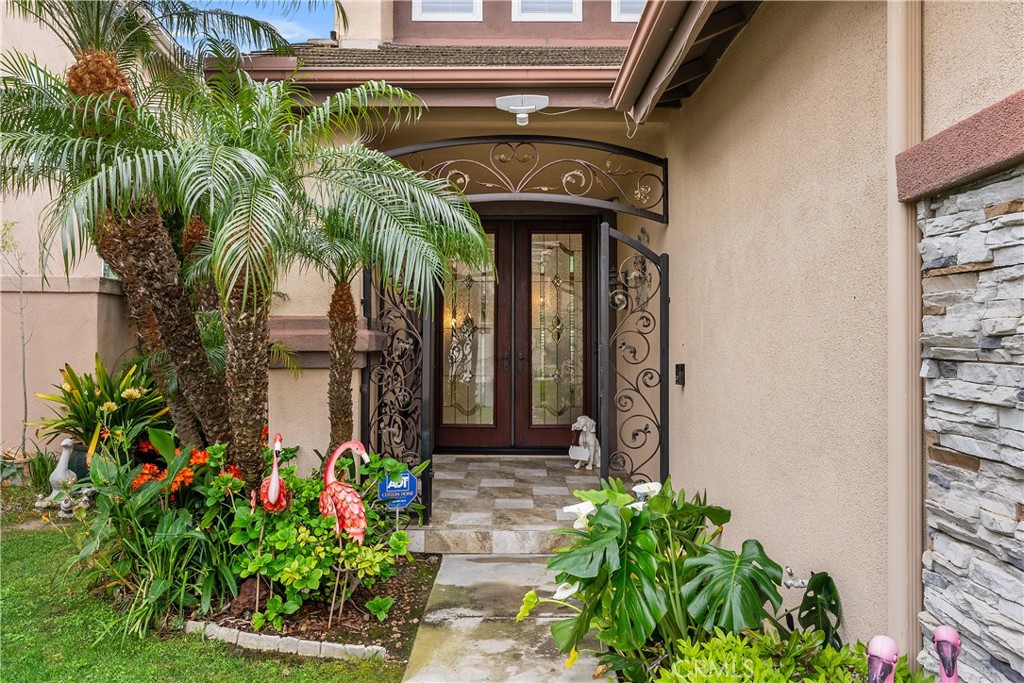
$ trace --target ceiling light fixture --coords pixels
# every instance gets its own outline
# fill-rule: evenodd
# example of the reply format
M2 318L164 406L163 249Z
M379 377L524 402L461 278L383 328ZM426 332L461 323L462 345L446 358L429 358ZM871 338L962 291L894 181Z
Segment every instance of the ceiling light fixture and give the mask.
M547 107L549 102L548 96L540 95L521 94L496 97L495 104L498 109L515 114L516 125L524 126L529 123L529 114L539 111Z

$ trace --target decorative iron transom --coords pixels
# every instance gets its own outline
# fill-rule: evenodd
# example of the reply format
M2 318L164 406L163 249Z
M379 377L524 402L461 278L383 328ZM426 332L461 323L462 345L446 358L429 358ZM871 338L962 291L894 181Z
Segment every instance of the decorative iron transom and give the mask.
M389 155L429 177L447 179L463 191L473 203L516 200L555 201L585 205L639 216L662 223L668 222L667 163L665 159L620 146L577 139L549 136L480 136L454 139L413 145L390 151Z

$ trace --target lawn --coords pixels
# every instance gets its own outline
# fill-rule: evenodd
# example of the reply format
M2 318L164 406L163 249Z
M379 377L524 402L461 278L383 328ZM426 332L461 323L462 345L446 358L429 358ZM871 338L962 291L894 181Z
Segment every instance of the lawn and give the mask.
M116 635L95 643L96 636L115 614L109 603L94 595L72 574L63 580L62 568L72 550L64 533L56 530L29 531L5 529L0 534L0 680L4 683L36 683L74 681L81 683L112 682L174 682L189 681L242 683L287 680L291 683L332 681L338 683L396 683L402 679L403 665L393 663L349 661L322 661L278 655L261 655L179 633L123 641Z

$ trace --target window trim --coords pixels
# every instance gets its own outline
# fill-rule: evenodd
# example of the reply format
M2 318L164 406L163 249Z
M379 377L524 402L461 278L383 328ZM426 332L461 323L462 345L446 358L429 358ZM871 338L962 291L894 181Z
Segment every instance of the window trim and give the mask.
M473 0L473 10L470 12L455 12L451 13L441 12L424 12L422 5L424 0L412 0L412 21L417 22L478 22L482 21L482 12L483 0Z
M642 15L642 9L640 13L634 14L623 13L621 7L622 0L611 0L611 21L617 23L637 23Z
M551 14L529 13L524 14L521 9L522 0L512 0L511 5L511 21L520 23L529 22L582 22L582 0L572 0L573 4L572 12L567 13Z

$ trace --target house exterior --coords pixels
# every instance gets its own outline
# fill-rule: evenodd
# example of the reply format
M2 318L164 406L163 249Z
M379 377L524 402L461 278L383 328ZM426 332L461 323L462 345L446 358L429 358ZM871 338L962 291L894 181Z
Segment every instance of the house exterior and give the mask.
M928 637L937 623L953 624L964 638L964 680L1020 683L1024 678L1024 309L1024 2L741 2L581 0L349 0L347 32L338 19L334 38L296 45L297 57L254 55L247 68L258 79L297 75L320 98L367 79L383 79L417 92L429 108L419 121L372 143L411 167L458 183L480 213L495 247L496 273L460 271L437 309L420 318L367 277L358 282L365 320L358 342L356 422L373 451L438 461L423 483L427 501L444 487L445 455L563 457L579 415L595 417L603 450L601 473L635 479L664 477L733 511L724 544L755 538L799 576L828 570L843 592L845 637L865 639L886 632L934 671ZM302 463L316 464L311 446L327 444L327 310L331 287L310 274L291 273L271 322L272 334L298 352L304 371L297 380L285 369L272 370L270 421L306 447ZM3 441L8 446L12 426L11 279L4 278ZM497 96L547 95L547 108L529 114L525 127L494 105ZM44 301L64 301L71 293L48 293ZM67 358L59 346L50 368Z

